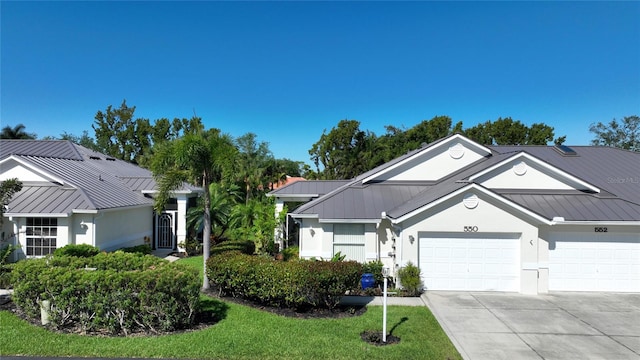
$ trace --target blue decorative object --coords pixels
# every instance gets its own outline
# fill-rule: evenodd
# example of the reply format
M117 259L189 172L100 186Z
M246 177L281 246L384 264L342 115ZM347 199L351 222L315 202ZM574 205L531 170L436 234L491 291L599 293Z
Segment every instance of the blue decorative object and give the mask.
M375 282L374 275L371 273L364 273L361 278L361 285L362 289L372 288L374 286Z

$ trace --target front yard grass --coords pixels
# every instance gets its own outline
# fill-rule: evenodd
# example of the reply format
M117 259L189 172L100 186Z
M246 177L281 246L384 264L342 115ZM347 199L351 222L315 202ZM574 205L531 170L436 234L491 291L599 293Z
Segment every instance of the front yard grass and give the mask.
M363 315L339 319L300 319L284 317L250 307L202 296L203 305L217 314L221 321L205 329L169 335L144 337L95 337L55 333L30 324L7 311L0 311L0 355L62 356L67 357L103 357L221 359L453 359L462 359L434 317L426 307L409 307L389 306L387 327L394 330L392 334L401 338L400 343L386 346L376 346L365 343L360 337L360 333L366 330L382 330L382 306L370 306ZM179 260L202 268L202 258L195 257Z

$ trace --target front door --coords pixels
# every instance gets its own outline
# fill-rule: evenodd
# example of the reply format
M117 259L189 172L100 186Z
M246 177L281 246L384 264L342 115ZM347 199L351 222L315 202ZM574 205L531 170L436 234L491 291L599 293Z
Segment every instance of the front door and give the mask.
M156 216L156 243L158 249L174 249L175 235L175 212L164 212Z

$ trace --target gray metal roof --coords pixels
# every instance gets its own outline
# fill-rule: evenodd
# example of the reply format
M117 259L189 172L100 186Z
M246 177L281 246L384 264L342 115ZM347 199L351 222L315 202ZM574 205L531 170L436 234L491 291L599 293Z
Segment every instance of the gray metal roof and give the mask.
M154 201L142 192L155 190L156 183L151 172L127 162L113 158L67 141L53 140L1 140L0 145L0 160L14 156L29 164L40 171L50 174L62 180L62 184L54 183L43 184L23 182L23 189L12 197L7 214L67 214L75 210L95 210L152 205ZM197 192L199 188L186 184L181 190Z
M91 210L91 206L80 189L65 188L61 186L27 186L23 187L22 191L14 195L8 207L8 213L19 214L67 214L74 210Z
M39 156L53 158L58 158L72 160L81 160L83 159L77 148L77 145L75 145L69 141L59 140L18 140L4 139L0 141L0 159L1 159L10 155L24 155Z
M441 140L404 155L363 174L296 209L292 214L316 214L322 219L378 219L384 210L390 218L398 218L424 206L468 185L469 177L519 153L524 152L599 188L601 194L540 192L527 194L504 191L494 191L500 195L548 219L559 216L563 217L568 221L640 221L640 153L605 147L582 146L572 147L576 152L576 156L565 156L550 146L489 146L493 154L433 184L405 184L389 181L362 187L362 180L388 168L421 151L442 141ZM299 187L289 187L286 194L310 193ZM281 195L278 191L272 194Z
M594 146L571 146L576 152L577 156L563 156L551 146L493 146L492 149L501 153L510 153L523 151L552 165L620 198L640 204L640 152L634 152L610 147Z
M428 185L392 185L379 183L362 186L360 182L360 186L350 186L331 194L312 201L295 210L293 214L321 214L320 218L327 219L380 219L382 212L400 205L409 201L416 196L429 187Z
M305 180L303 181L297 181L270 192L270 195L280 196L304 194L305 195L324 195L342 186L351 182L351 180Z
M524 206L532 211L549 219L556 217L562 217L567 221L636 221L640 220L640 205L635 204L618 198L602 198L589 194L575 194L571 195L555 194L551 195L539 194L501 194L505 197L520 205Z

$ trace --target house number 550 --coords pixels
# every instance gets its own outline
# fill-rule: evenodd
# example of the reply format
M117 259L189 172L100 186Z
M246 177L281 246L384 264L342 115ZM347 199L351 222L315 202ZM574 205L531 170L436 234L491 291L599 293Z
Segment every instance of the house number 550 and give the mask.
M464 226L464 232L476 232L478 231L478 227L476 226Z

